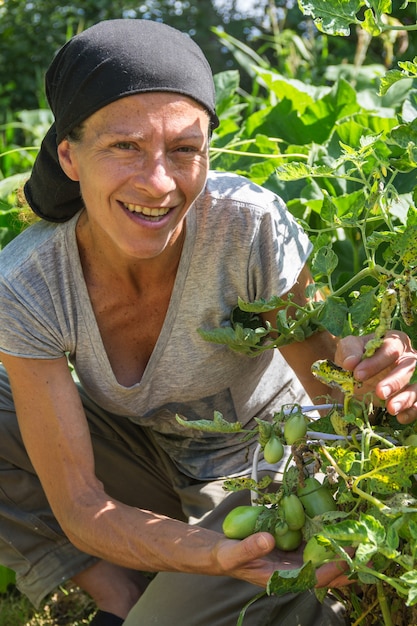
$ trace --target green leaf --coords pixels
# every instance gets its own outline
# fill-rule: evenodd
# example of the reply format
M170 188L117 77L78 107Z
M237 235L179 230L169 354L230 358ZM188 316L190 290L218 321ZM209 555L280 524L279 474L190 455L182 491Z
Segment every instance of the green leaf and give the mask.
M263 326L263 322L261 318L258 314L248 311L242 309L238 306L235 306L232 310L230 317L233 328L234 328L239 324L245 328L249 328L255 330Z
M366 9L364 16L364 20L361 25L363 29L367 32L372 36L377 36L381 34L381 29L377 23L376 23L374 14L371 9Z
M381 522L374 517L374 516L362 513L360 515L360 522L366 526L367 531L367 535L368 541L377 545L378 545L384 542L386 537L386 533L384 527Z
M386 449L375 448L371 449L369 458L374 471L372 471L372 476L369 480L370 487L374 492L382 494L391 494L396 491L403 491L410 487L411 483L409 477L417 472L417 447L411 446L399 446L394 448Z
M321 177L332 176L334 173L334 168L328 166L322 165L314 167L308 165L302 162L291 162L286 164L279 166L276 171L278 178L284 181L292 181L302 179L309 177Z
M323 306L318 320L320 324L332 334L336 336L342 336L347 316L348 308L343 298L335 297L332 296L326 299Z
M205 330L200 328L196 330L202 338L206 341L213 343L225 345L236 351L250 356L256 354L257 349L261 346L265 335L269 332L264 329L253 330L249 328L244 328L237 323L236 328L226 327L222 327L209 330Z
M22 186L26 181L29 178L30 172L21 173L9 176L0 181L0 198L6 199L10 194L14 192Z
M315 569L311 562L309 562L300 568L287 570L278 570L273 573L267 584L267 591L268 595L275 595L280 596L289 593L299 593L314 588L317 582L315 571Z
M236 104L238 99L236 93L239 86L240 78L240 73L236 70L230 70L218 73L214 76L214 80L216 96L216 111L219 117L222 117L223 112L229 118L231 113L230 108Z
M374 290L369 291L365 293L361 290L360 296L355 301L349 308L349 311L353 327L359 329L365 326L369 321L371 319L372 313L377 303Z
M304 14L312 17L317 28L323 32L332 35L348 36L350 33L350 24L357 24L359 21L356 16L362 4L361 0L333 0L330 2L327 0L299 0L299 7Z
M255 313L262 313L271 311L279 308L283 306L288 304L287 300L282 299L280 296L272 296L269 300L261 299L251 302L246 302L239 298L238 299L238 304L239 308L243 311Z
M216 411L215 410L213 420L188 420L177 414L175 415L176 419L179 424L188 428L194 429L206 432L233 433L241 431L243 425L239 422L229 422L225 420L220 412Z
M407 583L410 587L406 604L409 606L415 605L417 601L417 570L410 570L399 577L399 579Z
M403 70L394 69L387 72L384 77L381 78L379 91L379 95L381 96L385 95L390 87L394 84L401 80L405 79L409 79L417 75L417 64L415 58L413 62L399 62L398 64Z
M361 543L357 548L355 554L355 563L365 564L369 563L373 555L378 551L378 547L372 543Z
M324 537L333 541L341 545L352 546L356 547L357 546L368 541L368 528L366 524L357 520L344 520L338 523L330 525L326 525L324 529L319 533Z
M338 258L330 246L325 246L316 251L312 263L312 270L315 277L324 276L330 276L336 268L338 264Z
M398 233L395 239L391 243L391 250L397 255L398 255L406 267L412 268L417 266L417 256L416 252L417 248L417 224L409 224L409 221L406 228L403 233Z
M413 120L410 124L402 124L392 129L390 136L390 139L394 142L399 146L405 149L411 144L409 143L417 144L417 120Z
M413 76L417 76L417 57L416 57L411 61L399 61L398 64L401 69L406 72L410 75Z

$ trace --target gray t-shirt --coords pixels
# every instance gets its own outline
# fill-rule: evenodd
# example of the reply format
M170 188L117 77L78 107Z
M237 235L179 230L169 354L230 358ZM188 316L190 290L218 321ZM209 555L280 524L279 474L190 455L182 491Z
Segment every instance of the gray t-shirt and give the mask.
M55 359L67 354L86 393L105 410L151 428L158 443L165 450L179 470L190 476L206 480L243 472L248 463L248 443L242 442L242 436L195 431L180 426L175 419L176 412L190 419L213 419L214 410L220 411L228 421L240 420L249 429L255 417L267 418L284 404L292 402L306 403L308 399L294 375L277 350L270 350L255 358L236 353L225 346L204 341L197 332L198 327L209 329L230 325L230 314L239 297L246 301L284 294L291 289L310 252L311 245L280 199L270 192L236 175L211 172L204 192L195 203L186 218L186 237L174 287L164 325L140 383L126 388L117 382L103 346L84 279L76 241L75 231L78 215L63 224L40 222L30 226L0 253L0 350L24 358Z

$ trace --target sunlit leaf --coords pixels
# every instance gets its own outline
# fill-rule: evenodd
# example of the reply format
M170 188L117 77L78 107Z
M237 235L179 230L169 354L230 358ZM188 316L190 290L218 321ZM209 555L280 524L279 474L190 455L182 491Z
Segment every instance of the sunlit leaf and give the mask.
M373 448L370 452L370 461L374 470L370 479L369 478L370 487L375 493L387 494L408 489L411 484L409 477L417 472L417 447L411 446L398 446L398 447L387 449Z
M207 432L234 433L239 432L242 428L242 424L239 422L229 422L225 420L220 412L216 411L215 410L213 420L188 420L177 414L175 417L178 423L183 426L189 428Z
M325 0L299 0L299 7L304 14L312 17L318 29L330 35L337 35L348 36L350 33L350 25L360 22L356 16L362 4L361 0L333 0L329 2Z
M287 570L278 570L273 573L268 582L267 587L267 591L269 595L275 595L280 596L289 593L299 593L313 588L317 581L314 567L311 562L309 562L300 568Z

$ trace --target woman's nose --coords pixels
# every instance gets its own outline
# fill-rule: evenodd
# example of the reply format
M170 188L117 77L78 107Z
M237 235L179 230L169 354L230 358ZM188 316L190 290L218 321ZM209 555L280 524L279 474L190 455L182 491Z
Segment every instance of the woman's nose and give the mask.
M143 188L151 195L157 197L164 195L172 191L176 188L175 178L172 168L165 157L159 156L152 156L147 158L145 162L142 162L135 176L135 183L138 188Z

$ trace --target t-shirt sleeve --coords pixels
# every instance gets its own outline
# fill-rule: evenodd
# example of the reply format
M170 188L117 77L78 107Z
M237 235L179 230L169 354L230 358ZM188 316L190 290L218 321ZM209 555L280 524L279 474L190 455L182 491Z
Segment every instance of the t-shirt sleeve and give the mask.
M312 246L307 235L288 210L285 203L277 196L275 201L270 205L270 210L265 212L259 222L259 226L251 252L249 269L251 298L255 300L261 298L269 298L275 295L281 296L287 293L295 283L311 252Z
M62 335L60 331L53 300L53 295L40 283L33 282L29 283L21 276L12 281L0 275L0 350L11 355L27 358L52 359L62 357L66 351Z

